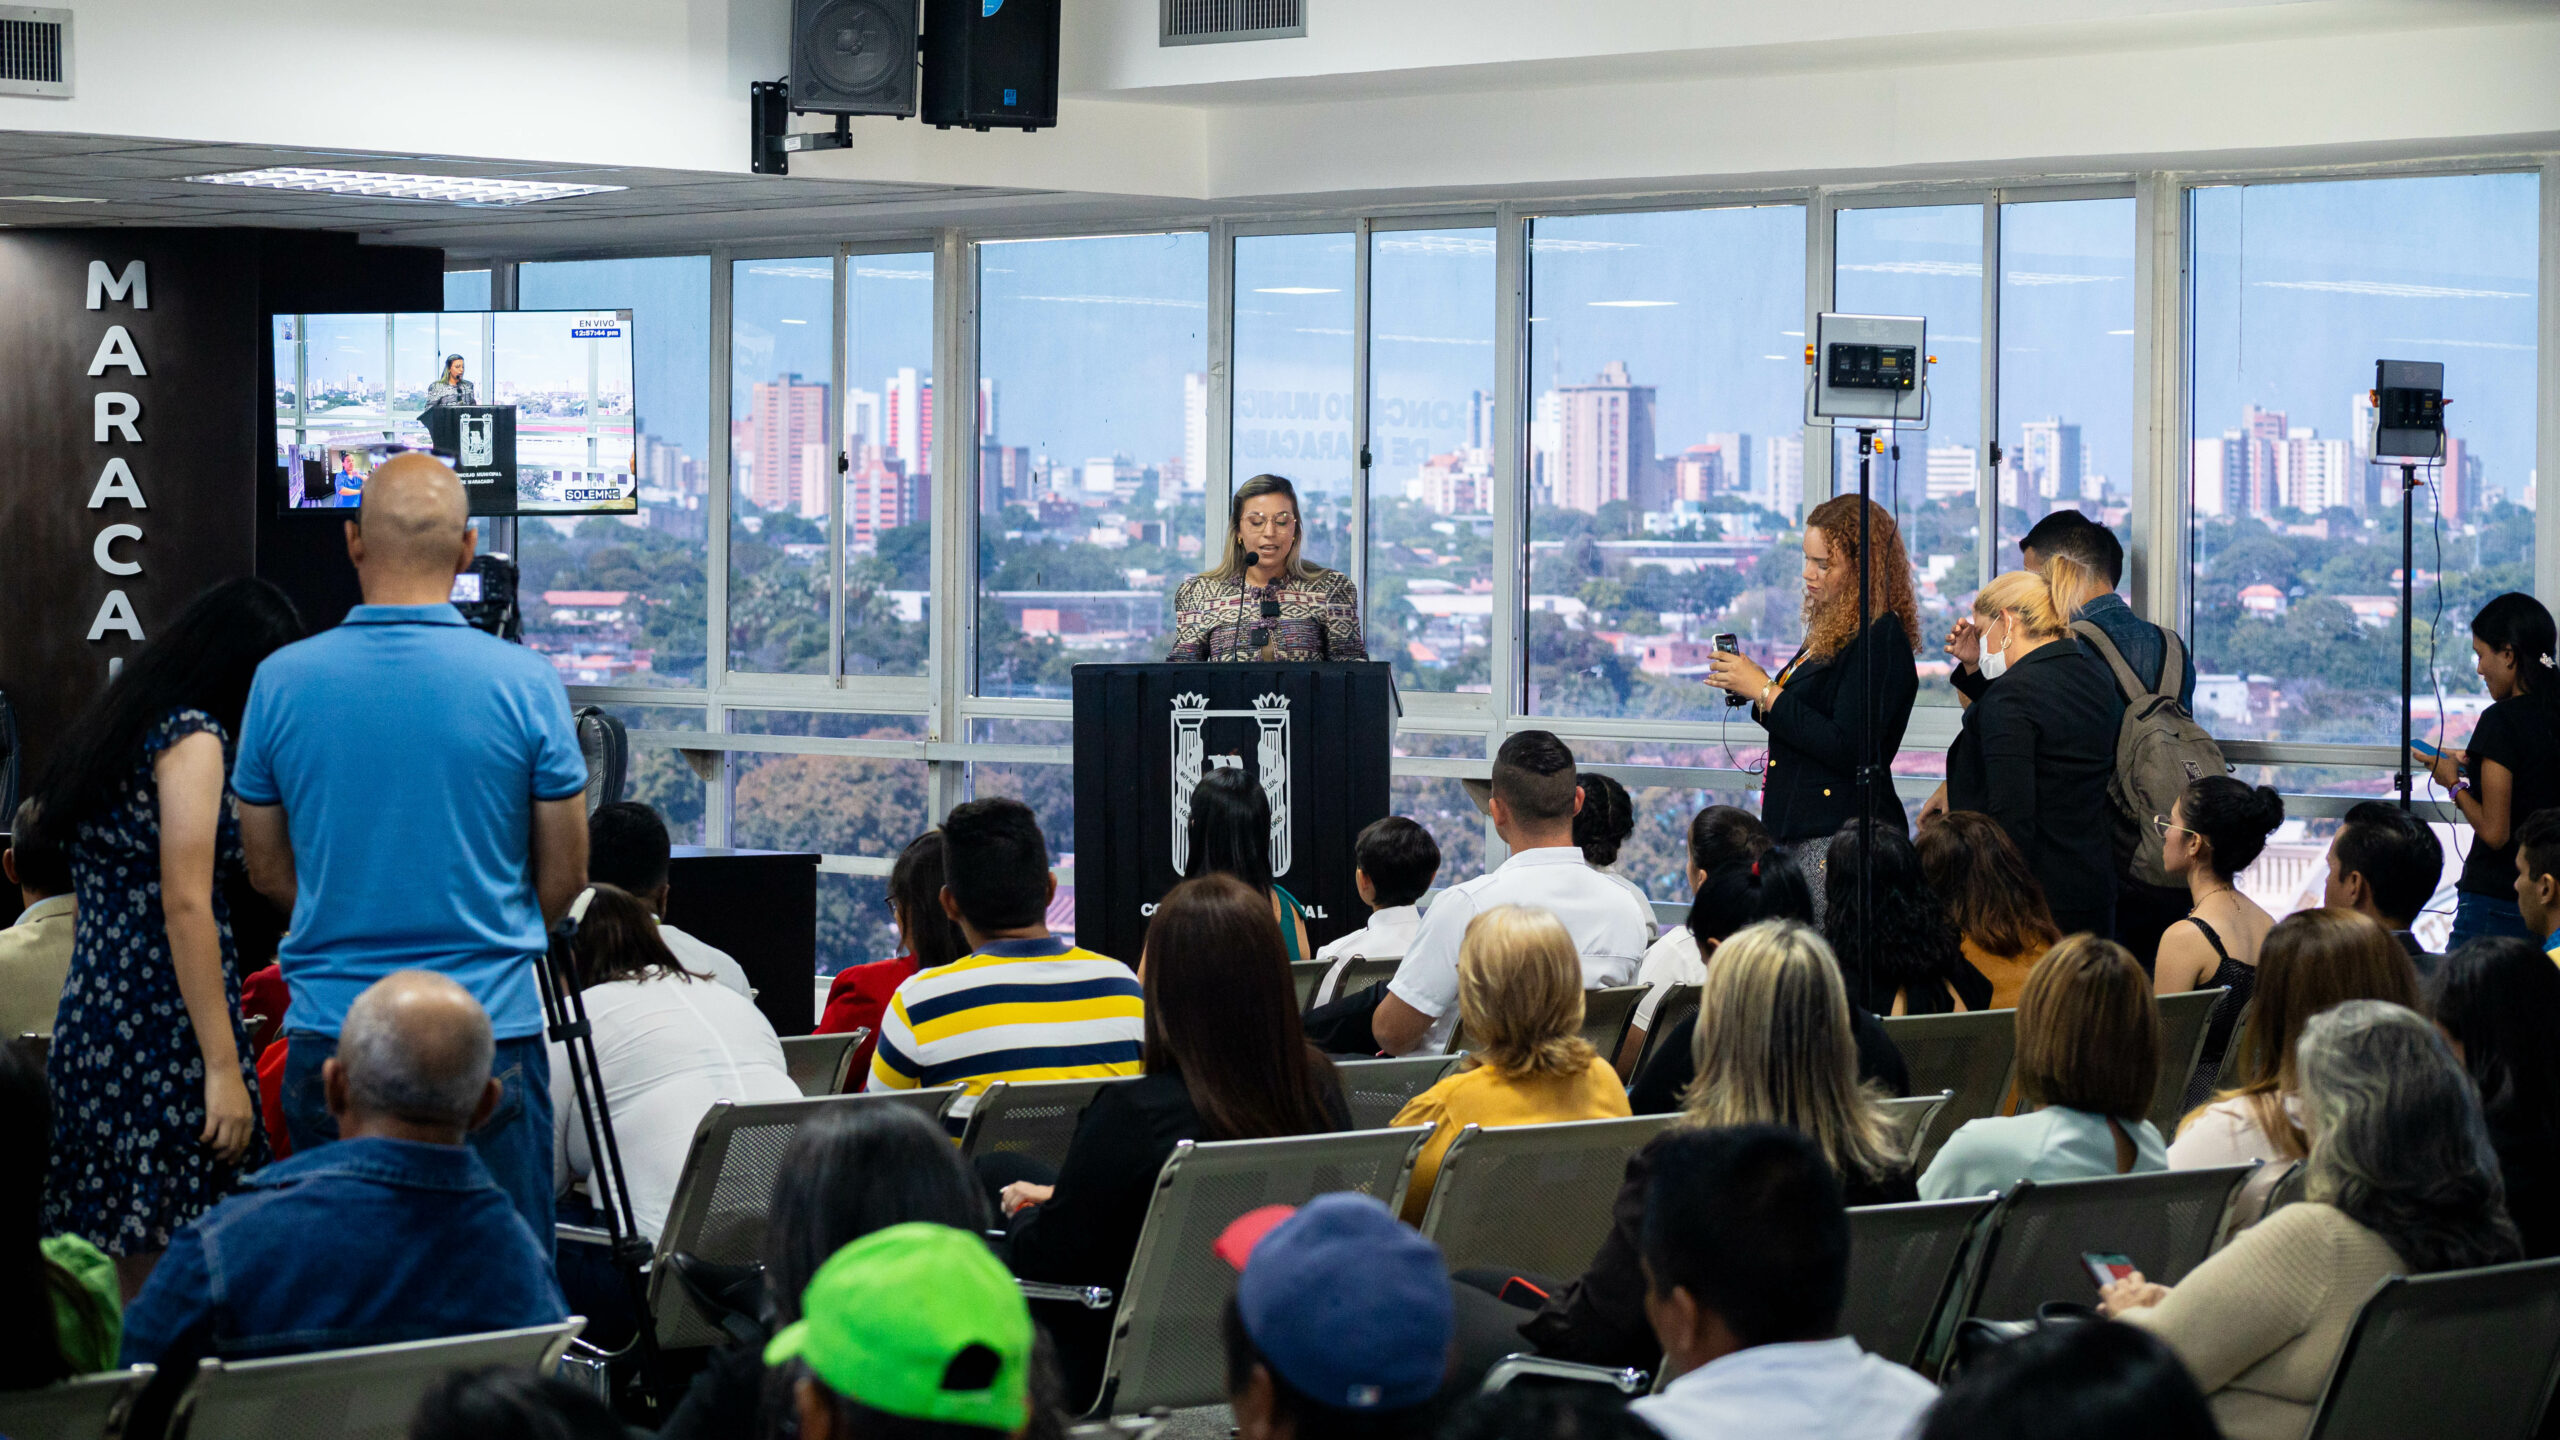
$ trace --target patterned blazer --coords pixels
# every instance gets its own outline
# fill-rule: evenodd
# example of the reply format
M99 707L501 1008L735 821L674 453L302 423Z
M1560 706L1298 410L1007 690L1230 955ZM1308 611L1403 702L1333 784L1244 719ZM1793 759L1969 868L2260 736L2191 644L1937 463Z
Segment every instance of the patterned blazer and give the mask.
M1175 598L1176 636L1166 659L1173 661L1250 661L1258 657L1259 646L1251 632L1270 624L1274 658L1283 661L1367 660L1355 585L1340 572L1313 566L1304 581L1285 577L1269 587L1195 574L1178 588ZM1265 598L1278 601L1280 617L1275 623L1262 619Z

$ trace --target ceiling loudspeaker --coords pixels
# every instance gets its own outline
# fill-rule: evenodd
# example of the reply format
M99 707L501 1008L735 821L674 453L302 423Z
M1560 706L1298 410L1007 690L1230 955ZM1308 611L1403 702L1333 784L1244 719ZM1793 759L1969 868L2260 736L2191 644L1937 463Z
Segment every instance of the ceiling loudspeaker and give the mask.
M916 112L918 92L917 42L919 0L793 0L789 106L792 111L845 115L913 116Z

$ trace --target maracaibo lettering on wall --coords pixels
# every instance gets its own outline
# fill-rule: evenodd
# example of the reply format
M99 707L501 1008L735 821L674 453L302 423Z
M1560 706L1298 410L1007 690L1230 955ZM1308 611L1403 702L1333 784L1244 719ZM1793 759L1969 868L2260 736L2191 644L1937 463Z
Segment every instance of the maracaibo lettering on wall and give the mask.
M118 273L101 260L91 260L86 276L86 309L101 312L111 302L122 302L137 311L149 309L147 270L144 261L135 258ZM140 446L141 401L128 391L99 391L93 398L92 438L94 443ZM105 462L86 503L90 511L103 511L111 501L124 503L137 513L149 508L127 457L112 454ZM111 369L122 369L131 377L146 377L149 372L132 336L124 325L112 324L103 332L86 373L92 379L104 378ZM145 532L136 523L121 522L104 525L93 538L92 558L102 572L118 579L141 574L140 561L119 556L114 549L119 542L140 543ZM123 588L109 589L85 637L92 643L119 632L138 642L146 638L133 606Z

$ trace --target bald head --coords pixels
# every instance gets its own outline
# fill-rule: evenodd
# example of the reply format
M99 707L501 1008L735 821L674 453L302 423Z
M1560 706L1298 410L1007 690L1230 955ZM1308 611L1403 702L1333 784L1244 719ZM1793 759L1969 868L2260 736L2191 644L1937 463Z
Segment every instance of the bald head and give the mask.
M393 973L366 989L351 1006L341 1030L337 1055L328 1063L331 1109L337 1114L342 1134L398 1132L410 1138L437 1138L455 1144L493 1101L491 1074L494 1046L491 1024L479 1003L453 979L431 972L408 970Z
M349 548L368 604L426 604L446 600L454 575L471 563L474 544L464 491L454 472L430 454L411 452L390 457L367 477L358 521L348 526Z

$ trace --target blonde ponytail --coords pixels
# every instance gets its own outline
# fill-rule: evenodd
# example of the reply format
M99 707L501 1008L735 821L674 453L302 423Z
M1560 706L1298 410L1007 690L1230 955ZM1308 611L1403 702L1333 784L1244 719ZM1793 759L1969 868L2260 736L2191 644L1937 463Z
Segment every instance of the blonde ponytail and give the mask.
M2067 633L2069 627L2045 577L2031 570L2004 573L1982 587L1974 599L1973 610L1978 620L1986 621L2004 614L2011 615L2029 637L2040 640L2057 638Z

